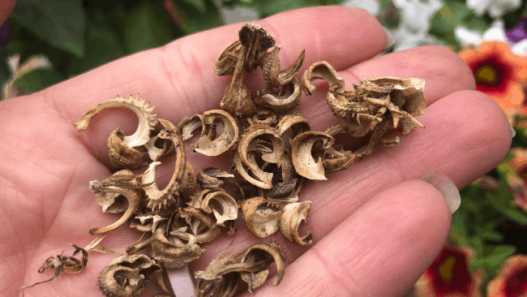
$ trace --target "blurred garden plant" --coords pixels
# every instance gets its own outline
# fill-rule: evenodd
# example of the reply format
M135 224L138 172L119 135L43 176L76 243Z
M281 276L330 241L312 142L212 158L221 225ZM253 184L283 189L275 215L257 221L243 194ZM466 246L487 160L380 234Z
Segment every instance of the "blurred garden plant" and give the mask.
M461 191L462 201L460 209L454 214L449 241L439 256L415 285L413 295L420 296L523 296L527 293L527 271L523 254L527 253L527 246L519 240L526 235L527 190L525 185L527 162L527 147L525 95L527 83L527 46L526 21L527 11L520 1L469 1L446 1L430 21L430 28L426 38L430 37L458 52L460 56L470 67L475 77L476 89L492 97L503 110L517 133L509 155L497 168Z
M304 7L322 5L341 5L361 7L377 17L395 39L395 46L386 52L397 51L424 45L446 46L457 52L473 71L478 90L489 95L502 107L516 133L509 155L500 165L461 191L462 204L453 216L450 236L445 248L409 293L418 296L519 296L527 291L527 245L524 239L527 234L527 110L525 101L527 89L527 16L526 1L516 0L256 0L166 0L137 1L116 0L18 0L13 12L0 28L0 80L3 84L3 99L41 90L49 86L129 54L163 45L179 37L237 21L247 21L265 17L284 11Z
M2 98L38 91L59 82L114 60L133 53L163 45L182 36L213 28L235 21L246 21L301 7L332 4L340 4L340 0L295 0L291 1L273 0L250 1L204 0L141 0L137 1L117 0L110 1L100 0L18 0L16 5L10 16L0 29L0 82L10 84L13 90L4 93ZM51 67L22 67L14 69L8 65L8 58L20 55L21 66L35 56L44 56L49 60ZM244 16L236 13L243 9Z

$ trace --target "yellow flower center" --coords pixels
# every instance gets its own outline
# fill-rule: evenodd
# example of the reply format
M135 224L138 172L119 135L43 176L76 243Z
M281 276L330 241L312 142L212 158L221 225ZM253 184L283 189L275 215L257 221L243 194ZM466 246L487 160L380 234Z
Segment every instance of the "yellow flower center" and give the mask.
M453 14L451 10L446 5L437 13L443 18L453 18L454 15Z
M449 257L443 261L439 267L439 271L440 277L444 280L451 280L453 276L453 271L456 260L454 257L451 256Z
M486 65L485 65L477 69L475 76L476 80L480 82L493 83L497 82L497 74L495 69L490 66Z

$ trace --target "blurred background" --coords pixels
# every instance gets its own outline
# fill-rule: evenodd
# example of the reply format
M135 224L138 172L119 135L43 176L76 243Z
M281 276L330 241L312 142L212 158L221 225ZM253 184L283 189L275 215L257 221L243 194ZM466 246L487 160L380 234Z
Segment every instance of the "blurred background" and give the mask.
M2 86L2 100L35 92L111 61L136 52L163 45L183 36L234 22L255 20L288 10L310 6L337 5L360 7L376 17L394 37L395 45L384 54L424 45L446 46L459 54L471 68L477 83L477 90L487 93L502 107L516 133L509 155L494 169L461 191L462 202L460 208L454 213L450 236L445 248L408 295L427 296L519 296L527 291L527 189L527 109L524 104L527 90L527 18L526 1L513 0L149 0L18 0L13 10L0 27L0 82Z

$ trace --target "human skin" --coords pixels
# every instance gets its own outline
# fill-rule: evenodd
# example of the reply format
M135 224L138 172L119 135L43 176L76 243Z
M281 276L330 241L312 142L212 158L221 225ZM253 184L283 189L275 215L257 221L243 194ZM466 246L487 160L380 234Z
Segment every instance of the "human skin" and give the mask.
M423 115L416 118L427 128L416 128L392 149L377 147L373 154L344 171L328 175L328 181L309 183L300 194L300 201L312 200L309 222L301 226L300 233L313 232L313 243L309 246L297 246L286 240L279 233L270 237L281 245L287 258L284 280L276 287L265 285L257 289L256 296L402 296L428 267L442 248L450 228L451 214L445 199L435 187L418 179L432 170L450 176L459 190L496 166L508 152L512 137L508 121L499 107L490 97L476 91L472 72L455 53L446 48L427 46L376 57L384 49L387 39L381 25L364 10L344 7L319 7L289 11L256 22L266 28L282 46L280 54L281 64L287 68L304 48L307 54L301 74L314 62L326 59L339 73L349 88L362 79L388 76L424 78L428 105ZM19 288L51 277L54 272L36 273L47 257L64 252L69 256L73 250L68 243L86 246L94 237L89 235L88 229L108 225L120 216L102 213L87 185L91 180L102 180L111 175L106 140L111 131L120 126L128 136L135 130L137 120L131 112L119 109L108 110L95 117L86 131L77 133L73 123L90 107L118 95L138 94L151 102L158 117L177 123L185 116L216 109L231 78L216 76L213 71L214 61L222 49L237 38L241 23L187 36L162 47L135 54L110 63L32 95L6 100L0 103L0 280L0 291L9 296L18 296ZM82 273L71 275L25 290L25 296L102 296L97 287L98 275L114 256L90 252L88 265ZM212 242L202 245L208 251L191 265L191 271L202 270L234 239L230 252L237 252L261 240L254 238L242 222L235 237L223 234ZM314 97L302 97L298 108L309 121L313 130L319 131L338 123L325 102L325 85L320 82ZM101 244L122 253L141 235L125 226L110 233ZM211 158L192 153L187 146L187 155L197 171L206 166L228 164L224 157ZM263 87L260 70L247 76L247 85L253 92ZM165 185L173 172L173 159L167 159L157 178ZM245 291L239 296L251 296Z

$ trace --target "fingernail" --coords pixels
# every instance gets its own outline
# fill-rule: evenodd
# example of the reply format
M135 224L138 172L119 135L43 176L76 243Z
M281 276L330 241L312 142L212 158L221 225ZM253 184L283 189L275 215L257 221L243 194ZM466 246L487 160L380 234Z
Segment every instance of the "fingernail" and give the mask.
M176 296L181 297L195 297L194 288L195 290L192 273L190 271L188 266L185 266L177 269L167 269L169 280Z
M439 172L432 171L422 176L421 180L425 181L432 185L445 197L446 201L450 208L452 215L459 207L461 202L461 198L458 190L456 186L452 180L447 176Z
M514 126L510 125L512 137L513 139L516 135L516 132L513 127Z
M385 27L382 28L384 29L386 36L386 43L385 47L383 51L384 51L390 48L394 45L395 41L393 37Z

